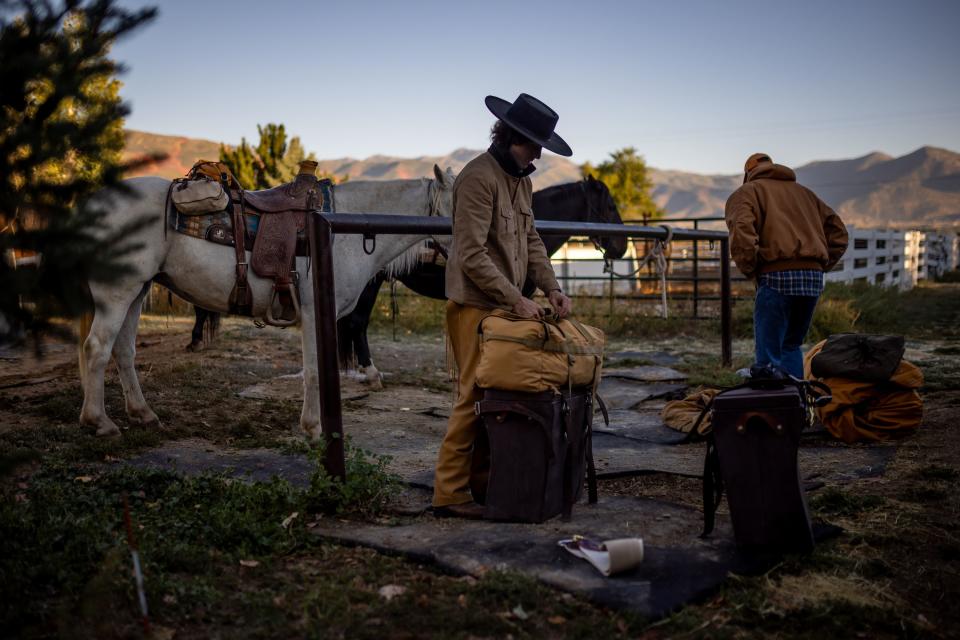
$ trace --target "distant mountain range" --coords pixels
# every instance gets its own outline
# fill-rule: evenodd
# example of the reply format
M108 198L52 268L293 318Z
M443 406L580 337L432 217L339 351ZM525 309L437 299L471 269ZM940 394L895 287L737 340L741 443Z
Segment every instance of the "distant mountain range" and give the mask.
M846 223L864 227L960 226L960 154L944 149L926 146L897 159L880 152L849 160L817 161L795 168L799 182L811 188L838 212ZM742 175L707 175L651 168L654 201L668 211L668 218L698 218L722 216L725 200L742 182ZM210 141L127 130L125 159L136 159L155 154L166 154L168 159L139 168L133 175L182 176L197 159L217 159L220 143ZM374 156L361 160L346 158L320 161L320 169L336 175L349 175L350 179L376 180L412 178L431 175L434 163L458 171L481 151L458 149L447 155L406 158ZM580 179L579 167L568 160L551 154L545 154L537 163L538 169L532 176L535 189Z

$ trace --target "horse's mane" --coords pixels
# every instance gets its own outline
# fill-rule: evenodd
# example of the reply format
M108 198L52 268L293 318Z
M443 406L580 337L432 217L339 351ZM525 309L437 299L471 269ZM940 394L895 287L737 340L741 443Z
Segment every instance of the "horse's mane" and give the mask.
M565 183L551 186L534 192L533 196L540 201L542 199L550 201L565 199L570 191L582 189L582 181L575 181L577 182Z
M382 270L388 278L392 278L409 273L419 264L423 250L426 248L428 240L416 243L402 253L387 264ZM425 184L429 195L431 186L433 180L426 178L421 178L421 183ZM410 182L407 180L397 180L393 182Z
M411 272L417 265L420 261L420 257L423 250L427 246L426 241L416 243L386 265L383 270L389 279Z

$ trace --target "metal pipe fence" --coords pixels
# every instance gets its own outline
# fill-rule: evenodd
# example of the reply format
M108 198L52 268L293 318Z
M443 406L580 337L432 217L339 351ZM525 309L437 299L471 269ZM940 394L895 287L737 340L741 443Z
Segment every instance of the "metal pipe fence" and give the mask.
M326 443L324 466L332 476L345 479L345 467L337 342L335 278L333 259L333 238L335 233L363 235L365 241L374 241L377 234L451 235L453 222L448 218L375 214L339 214L314 211L308 218L308 239L310 245L315 328L316 335L321 422ZM721 333L721 360L726 367L730 365L732 356L729 240L725 232L694 229L674 229L672 235L673 239L711 241L719 245L719 277ZM612 236L666 239L670 232L665 228L625 224L577 223L537 221L535 226L541 235Z

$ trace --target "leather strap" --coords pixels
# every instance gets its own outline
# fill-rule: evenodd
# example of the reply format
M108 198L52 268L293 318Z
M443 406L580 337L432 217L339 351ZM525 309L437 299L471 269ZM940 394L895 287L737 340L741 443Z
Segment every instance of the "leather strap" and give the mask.
M720 470L719 456L712 433L707 441L707 447L704 465L702 498L703 502L704 526L700 537L705 539L714 529L716 511L722 499L723 493L723 482Z
M245 225L243 215L243 191L240 190L238 200L232 200L230 204L233 229L235 253L237 262L236 267L236 282L229 301L230 312L239 315L252 315L252 293L249 288L248 279L248 265L246 261L245 238ZM225 173L220 175L225 189L229 189L229 180Z

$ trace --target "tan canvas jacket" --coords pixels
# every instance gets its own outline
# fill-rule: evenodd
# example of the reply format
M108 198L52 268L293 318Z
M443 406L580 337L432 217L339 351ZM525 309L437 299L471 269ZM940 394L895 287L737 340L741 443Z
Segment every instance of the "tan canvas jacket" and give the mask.
M795 173L786 166L768 163L759 165L746 176L746 183L734 192L726 202L725 217L730 236L731 255L740 271L748 278L755 278L761 273L799 269L812 269L828 271L840 260L848 245L848 236L845 226L838 215L809 189L797 183Z
M544 246L535 228L532 207L532 184L529 177L517 178L507 174L488 151L468 163L456 179L453 192L453 240L446 269L446 292L448 299L461 304L482 308L499 308L510 310L520 300L522 287L529 273L533 282L545 293L560 289Z

